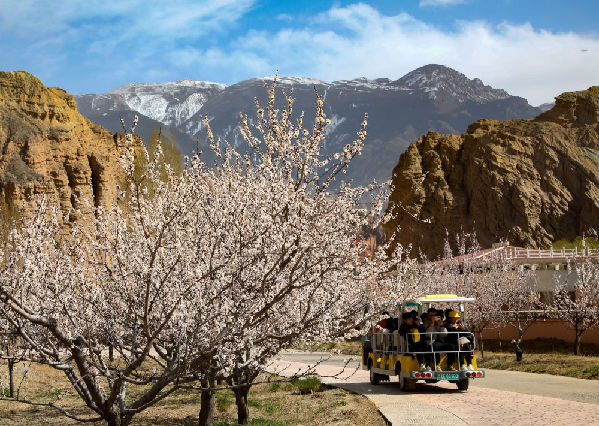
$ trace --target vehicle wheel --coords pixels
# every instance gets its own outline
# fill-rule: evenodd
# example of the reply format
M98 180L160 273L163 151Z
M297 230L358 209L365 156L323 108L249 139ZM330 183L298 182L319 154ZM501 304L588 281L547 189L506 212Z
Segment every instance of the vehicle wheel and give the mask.
M372 361L369 361L368 368L369 366L370 378L370 382L372 385L376 385L380 384L380 375L374 372L373 369L372 365Z
M403 377L400 373L399 379L400 389L403 391L410 391L415 389L415 381L409 378L407 378Z
M457 382L457 386L460 391L467 391L469 386L469 379L465 378L467 379L462 379Z

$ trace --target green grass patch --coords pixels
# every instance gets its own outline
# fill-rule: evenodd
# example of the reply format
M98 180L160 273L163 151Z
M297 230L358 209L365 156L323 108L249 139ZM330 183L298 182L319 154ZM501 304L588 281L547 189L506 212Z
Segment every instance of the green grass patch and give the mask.
M308 378L294 379L291 383L295 388L301 395L309 394L317 392L321 392L329 388L324 384L321 381L318 377L306 377Z
M226 412L233 403L234 401L234 394L229 390L224 390L222 391L217 391L215 396L216 402L216 407L219 412Z

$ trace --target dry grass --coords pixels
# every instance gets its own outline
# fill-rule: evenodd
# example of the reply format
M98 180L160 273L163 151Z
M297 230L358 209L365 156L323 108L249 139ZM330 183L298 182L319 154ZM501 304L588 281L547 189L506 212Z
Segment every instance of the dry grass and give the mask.
M314 380L292 382L281 382L266 383L256 385L251 389L248 401L251 425L386 425L384 420L374 405L364 397L352 394L346 391L325 386ZM64 393L71 388L63 374L45 366L32 366L28 381L22 383L20 391L29 398L38 401L55 401L58 395L63 395L60 405L82 416L92 416L90 412L73 393ZM197 423L201 395L196 391L181 390L133 418L133 425L154 425L158 424L181 425L192 425ZM77 424L51 408L32 406L20 403L0 401L0 424L9 426L37 424L54 425L64 425ZM236 407L233 393L229 390L217 391L215 424L220 426L236 424ZM5 364L0 364L0 380L6 384L7 369ZM22 377L22 363L16 373Z
M485 368L549 374L587 379L599 380L599 356L577 356L558 352L546 353L524 353L522 362L517 362L514 354L505 352L493 352L485 351L484 358L480 358L480 354L477 354L478 364L480 367Z

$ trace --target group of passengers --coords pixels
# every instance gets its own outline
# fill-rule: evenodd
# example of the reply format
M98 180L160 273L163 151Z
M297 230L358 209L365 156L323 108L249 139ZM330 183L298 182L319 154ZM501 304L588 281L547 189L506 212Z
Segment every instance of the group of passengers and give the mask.
M431 307L419 317L416 310L402 314L402 323L399 328L399 334L406 338L409 352L415 352L421 371L431 371L432 364L436 366L436 370L441 370L436 356L441 353L447 353L447 366L449 371L455 370L454 364L456 357L456 353L459 349L460 360L459 364L463 370L474 370L472 363L471 334L460 320L460 316L457 311L449 309L443 311Z

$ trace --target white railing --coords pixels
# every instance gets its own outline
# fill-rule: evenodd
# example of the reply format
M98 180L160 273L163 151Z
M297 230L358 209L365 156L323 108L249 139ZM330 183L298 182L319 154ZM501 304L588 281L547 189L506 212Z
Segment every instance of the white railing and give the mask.
M507 246L480 255L479 258L504 259L561 259L581 257L592 257L599 256L599 249L584 248L582 249L577 248L569 249L561 248L563 249L532 249Z

